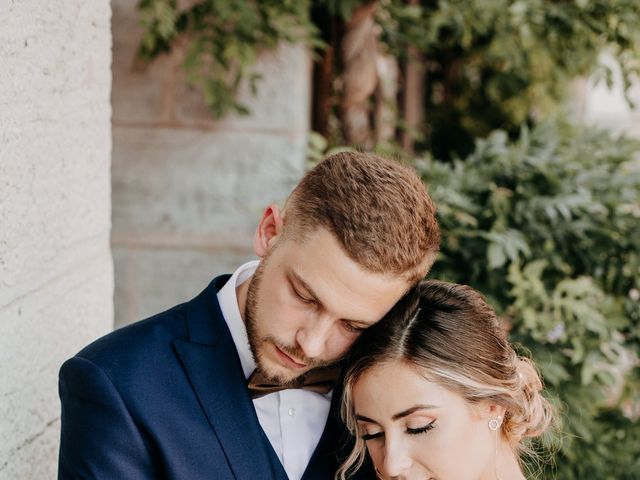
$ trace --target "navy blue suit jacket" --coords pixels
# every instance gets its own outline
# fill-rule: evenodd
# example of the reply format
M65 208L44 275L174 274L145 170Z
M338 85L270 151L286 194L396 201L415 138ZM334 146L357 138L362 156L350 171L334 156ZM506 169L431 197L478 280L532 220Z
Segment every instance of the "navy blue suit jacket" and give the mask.
M217 278L195 299L148 319L115 331L91 344L65 363L60 370L59 388L62 405L62 424L58 479L233 479L244 480L271 479L286 480L287 476L259 423L249 394L236 350L215 295L228 279L227 275ZM321 439L304 475L304 480L331 480L338 465L336 452L343 430L337 418L338 391L334 393L331 411Z

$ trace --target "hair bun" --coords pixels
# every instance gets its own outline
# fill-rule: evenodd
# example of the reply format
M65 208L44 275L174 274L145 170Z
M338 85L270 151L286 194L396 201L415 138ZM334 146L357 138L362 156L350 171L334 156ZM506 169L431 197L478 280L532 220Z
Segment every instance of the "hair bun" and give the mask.
M533 364L528 358L517 356L514 352L514 360L513 364L515 376L512 408L508 409L504 430L506 435L516 442L525 437L533 437L541 435L549 426L554 418L552 406L547 399L543 397L541 393L543 386L540 376Z

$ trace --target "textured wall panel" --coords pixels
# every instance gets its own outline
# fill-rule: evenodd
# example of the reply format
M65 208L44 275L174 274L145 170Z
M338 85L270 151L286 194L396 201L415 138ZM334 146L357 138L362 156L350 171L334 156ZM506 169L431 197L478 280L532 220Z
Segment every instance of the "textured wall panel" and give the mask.
M0 419L0 479L38 479L55 477L59 430L59 404L57 396L57 372L61 363L89 341L110 330L113 324L113 273L109 244L110 222L110 65L111 57L110 6L107 0L28 0L19 2L2 2L2 19L0 26L0 206Z
M112 243L116 257L116 325L122 325L140 319L193 296L215 275L232 270L251 255L252 235L263 208L272 202L282 202L303 173L305 162L309 107L310 62L304 47L284 45L275 52L262 54L255 68L263 77L255 99L244 85L239 95L253 113L245 117L230 115L219 121L212 120L199 93L185 85L179 49L158 58L145 69L134 68L134 56L141 34L134 1L113 0L113 123L114 141L113 164L113 226Z

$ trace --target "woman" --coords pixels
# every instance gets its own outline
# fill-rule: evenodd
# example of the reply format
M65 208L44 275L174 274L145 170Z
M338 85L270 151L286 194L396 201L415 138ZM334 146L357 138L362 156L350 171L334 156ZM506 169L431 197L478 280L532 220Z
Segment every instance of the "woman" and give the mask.
M365 332L353 348L345 378L342 412L345 423L356 439L354 449L336 475L339 480L346 480L361 467L367 451L380 479L395 478L406 480L524 480L519 456L524 452L523 439L540 435L550 424L552 416L550 404L541 396L542 383L530 361L517 355L509 343L492 310L479 293L466 286L437 281L424 281L409 294L379 323Z

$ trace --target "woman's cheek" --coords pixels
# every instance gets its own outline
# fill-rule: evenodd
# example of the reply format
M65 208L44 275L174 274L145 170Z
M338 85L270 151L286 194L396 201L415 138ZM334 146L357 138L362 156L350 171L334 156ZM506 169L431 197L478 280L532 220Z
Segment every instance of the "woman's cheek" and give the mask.
M369 441L371 442L367 442L367 449L369 454L375 466L380 469L382 466L384 457L383 456L383 449L378 444L382 442L373 442Z

